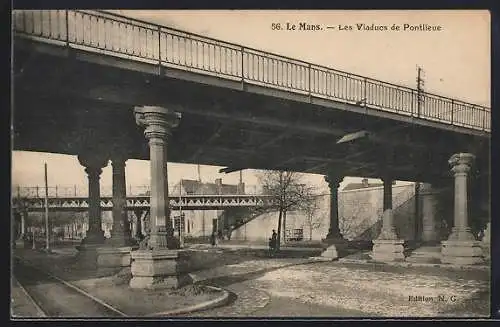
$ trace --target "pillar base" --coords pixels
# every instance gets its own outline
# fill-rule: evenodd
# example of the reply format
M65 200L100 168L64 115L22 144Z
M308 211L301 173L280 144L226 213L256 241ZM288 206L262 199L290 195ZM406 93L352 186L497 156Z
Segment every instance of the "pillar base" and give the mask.
M396 231L395 227L387 228L382 227L381 231L377 239L378 240L389 240L398 241L399 239L396 233Z
M448 241L476 241L476 239L472 233L471 232L471 228L469 227L453 227L451 233L448 238Z
M97 260L98 256L97 252L97 248L103 246L98 244L86 244L84 243L75 247L78 251L76 264L83 269L88 269L93 270L97 268Z
M140 242L141 246L145 249L152 250L161 250L165 249L174 250L180 249L180 244L179 239L166 231L162 229L162 230L157 231L148 235Z
M347 244L348 242L346 239L345 240L341 234L328 234L323 240L322 238L322 242L328 244Z
M372 252L371 256L373 260L377 261L386 262L403 261L405 260L404 249L404 240L383 240L377 239L379 240L373 240L373 245Z
M479 241L463 240L450 240L446 241L441 241L442 246L441 248L442 260L441 258L442 263L454 264L459 265L468 265L479 264L484 262L481 246Z
M139 250L131 252L132 262L131 268L132 278L129 284L131 288L151 289L172 288L178 288L193 282L188 273L189 267L189 260L188 253L180 250L161 250Z
M25 241L22 237L17 239L16 239L14 243L16 249L21 249L25 248Z
M485 260L486 261L490 261L491 259L491 245L488 243L481 242L481 247L483 255L483 257Z
M331 260L335 260L344 255L348 247L348 241L341 236L328 236L321 241L328 246L326 250L322 252L321 257L326 258Z
M112 233L110 238L105 240L105 242L106 246L115 247L115 248L124 247L129 247L137 244L137 242L131 237L124 237L123 235L119 236L113 236L113 234Z
M94 231L88 232L87 233L86 237L82 240L81 244L84 245L88 244L89 245L94 244L98 244L102 245L105 241L106 239L104 235L104 231L102 230L98 231Z
M441 246L421 246L412 252L410 256L406 258L406 262L419 263L441 263Z
M484 232L484 235L481 242L481 247L483 251L483 256L485 259L486 260L490 260L491 258L491 246L490 242L491 234L490 229L491 231L491 223L489 222Z
M97 265L100 269L100 267L112 268L119 267L127 267L131 265L131 255L132 247L101 247L96 249L97 253Z

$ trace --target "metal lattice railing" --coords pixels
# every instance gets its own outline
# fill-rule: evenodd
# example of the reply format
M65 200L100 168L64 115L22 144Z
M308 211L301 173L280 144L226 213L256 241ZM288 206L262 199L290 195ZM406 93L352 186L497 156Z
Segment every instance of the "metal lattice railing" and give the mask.
M13 27L16 35L33 38L39 41L147 62L162 67L170 67L247 83L353 104L362 104L368 108L392 112L403 115L489 132L491 131L491 113L489 108L419 91L414 89L385 82L246 47L101 11L79 10L15 10L13 14Z
M77 185L57 185L53 186L48 186L47 189L49 198L81 198L88 197L88 187ZM12 188L12 197L23 198L45 198L45 186L16 186ZM150 185L128 185L126 188L127 197L142 196L150 196ZM100 190L100 197L112 197L112 186L106 185L101 185ZM245 185L245 195L261 195L256 185ZM178 184L169 184L169 196L174 198L179 196L179 191ZM219 195L217 194L201 194L199 191L191 195Z

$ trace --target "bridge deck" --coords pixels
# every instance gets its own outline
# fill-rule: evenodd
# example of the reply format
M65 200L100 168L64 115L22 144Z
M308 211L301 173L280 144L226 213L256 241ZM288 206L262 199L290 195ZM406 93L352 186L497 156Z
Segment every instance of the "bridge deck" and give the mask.
M121 57L154 64L160 68L173 68L240 82L244 84L259 85L274 89L290 91L299 95L325 99L348 104L362 104L364 108L375 109L410 117L416 117L449 125L490 132L490 109L485 107L416 90L409 88L283 56L182 31L100 11L66 10L31 10L29 11L14 11L13 23L16 35L33 38L41 42L49 42L69 48L82 49L104 55Z
M92 143L100 144L110 141L115 145L129 150L131 159L150 159L143 131L136 126L131 110L135 104L158 104L182 112L181 123L173 132L169 145L169 162L228 166L232 169L275 169L324 174L333 166L347 176L381 177L381 169L390 170L395 179L433 182L440 178L448 179L448 159L454 152L478 151L479 168L487 172L489 168L490 109L392 84L273 54L99 11L63 10L59 11L15 11L13 18L15 33L15 92L14 149L62 153L74 155L81 151L81 141L88 136L97 137ZM368 138L336 145L341 136L366 129ZM392 149L393 156L387 161L388 147Z

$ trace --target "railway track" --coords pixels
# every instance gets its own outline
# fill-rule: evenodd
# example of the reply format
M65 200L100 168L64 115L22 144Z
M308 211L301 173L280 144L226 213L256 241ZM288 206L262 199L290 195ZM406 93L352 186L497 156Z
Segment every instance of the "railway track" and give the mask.
M63 317L67 318L71 317L78 318L102 317L111 318L126 317L126 314L79 288L59 278L28 263L15 256L13 269L14 275L18 283L29 299L40 312L39 316L52 317Z

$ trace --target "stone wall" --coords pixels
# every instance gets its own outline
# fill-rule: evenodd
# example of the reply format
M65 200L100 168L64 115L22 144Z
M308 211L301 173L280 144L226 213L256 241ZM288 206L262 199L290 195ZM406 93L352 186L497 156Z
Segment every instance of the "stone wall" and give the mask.
M362 239L370 240L377 237L380 231L380 221L383 209L383 187L373 187L339 192L339 225L341 232L348 239L357 239L363 234ZM414 218L414 211L409 203L404 209L399 207L404 203L410 200L415 195L415 187L414 183L403 183L392 187L393 199L393 209L395 209L395 222L403 234L408 235L412 232L402 230L408 225L407 221Z
M379 231L376 227L376 223L380 220L383 206L383 187L371 187L367 188L339 192L339 226L345 238L354 239L374 225L373 231L365 235L370 240L378 236ZM407 237L413 238L414 230L414 214L415 203L410 201L415 193L414 183L401 182L393 187L393 208L397 208L406 201L405 206L396 210L395 216L398 232ZM271 235L273 229L277 230L278 212L270 212L262 215L233 231L232 239L252 241L259 241L266 242ZM320 207L314 220L318 226L312 230L312 240L318 241L324 238L328 232L329 226L329 194L325 194L319 197ZM288 212L286 221L287 229L304 228L304 239L309 240L311 227L304 212Z
M185 217L185 235L188 236L195 237L210 236L212 232L213 224L213 219L217 218L218 219L222 212L221 210L183 210L182 212ZM179 211L173 211L172 209L171 214L172 218L179 215Z

